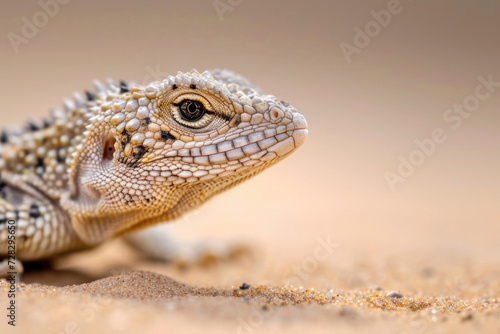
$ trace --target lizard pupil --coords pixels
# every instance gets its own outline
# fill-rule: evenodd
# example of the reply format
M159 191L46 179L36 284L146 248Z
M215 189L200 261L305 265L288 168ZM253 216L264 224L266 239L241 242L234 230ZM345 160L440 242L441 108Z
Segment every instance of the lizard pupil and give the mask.
M196 121L202 118L206 111L204 108L203 104L197 101L189 100L185 100L180 103L179 107L182 118L188 121Z

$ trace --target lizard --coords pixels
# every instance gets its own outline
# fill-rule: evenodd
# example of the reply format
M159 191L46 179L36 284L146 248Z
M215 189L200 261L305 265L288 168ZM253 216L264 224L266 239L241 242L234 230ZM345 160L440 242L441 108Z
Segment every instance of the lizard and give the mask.
M177 218L216 195L254 176L288 156L304 143L308 134L307 123L303 115L287 102L272 95L265 94L245 77L228 70L197 71L193 69L144 85L108 80L107 85L94 81L96 88L82 95L75 92L74 99L65 99L62 109L53 108L50 116L42 121L31 120L24 128L4 130L0 133L0 262L15 257L16 262L35 261L96 246L109 239Z

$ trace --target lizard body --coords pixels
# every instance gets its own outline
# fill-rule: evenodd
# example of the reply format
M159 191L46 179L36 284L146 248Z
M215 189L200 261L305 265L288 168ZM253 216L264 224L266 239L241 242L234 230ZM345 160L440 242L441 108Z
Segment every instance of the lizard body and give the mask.
M31 122L27 128L1 132L0 138L0 260L8 255L8 224L16 223L16 255L19 260L36 260L96 245L112 237L157 223L171 220L199 205L214 195L232 187L253 176L287 156L302 144L307 136L307 124L303 116L285 101L263 93L245 78L226 70L199 73L195 70L142 86L109 82L108 87L96 82L96 92L87 92L86 98L76 94L74 101L65 100L64 110L54 110L50 119L40 122Z

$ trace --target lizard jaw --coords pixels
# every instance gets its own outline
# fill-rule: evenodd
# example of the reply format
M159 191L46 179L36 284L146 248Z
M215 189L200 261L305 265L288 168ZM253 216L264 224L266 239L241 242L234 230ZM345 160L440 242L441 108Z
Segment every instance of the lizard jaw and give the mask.
M297 129L293 132L292 136L294 139L295 148L297 148L303 145L305 142L308 136L308 130L306 129Z
M299 113L294 113L293 120L294 126L295 124L295 129L292 135L294 139L295 147L296 148L297 148L303 145L307 139L308 133L307 127L308 127L307 121L303 115Z

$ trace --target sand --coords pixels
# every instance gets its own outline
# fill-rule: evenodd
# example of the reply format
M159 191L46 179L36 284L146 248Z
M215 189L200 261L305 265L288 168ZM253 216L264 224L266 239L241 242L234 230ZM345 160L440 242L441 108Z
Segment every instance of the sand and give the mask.
M6 325L5 319L0 326L2 333L90 333L94 332L153 333L173 332L188 333L250 333L319 332L332 331L340 333L377 332L432 332L496 332L500 326L500 283L497 279L498 267L492 263L477 262L449 257L445 263L423 255L423 261L406 261L392 257L380 266L368 258L354 257L347 262L339 261L319 263L313 271L306 270L301 274L307 273L304 286L283 285L291 280L284 278L282 268L295 266L292 262L285 263L268 256L264 264L261 252L221 262L214 262L187 268L150 261L135 253L118 240L107 246L82 255L78 254L59 261L47 268L31 270L24 275L24 282L18 283L16 330ZM101 265L92 267L85 263L68 268L70 264L84 256L100 260ZM7 305L8 282L0 280L0 305ZM28 283L49 280L52 284ZM383 286L374 286L374 281L383 282ZM85 280L89 283L66 284ZM265 284L265 282L282 282L282 284ZM208 284L195 284L196 280ZM382 274L384 278L372 279ZM122 258L124 254L130 264ZM143 268L149 271L134 269Z

